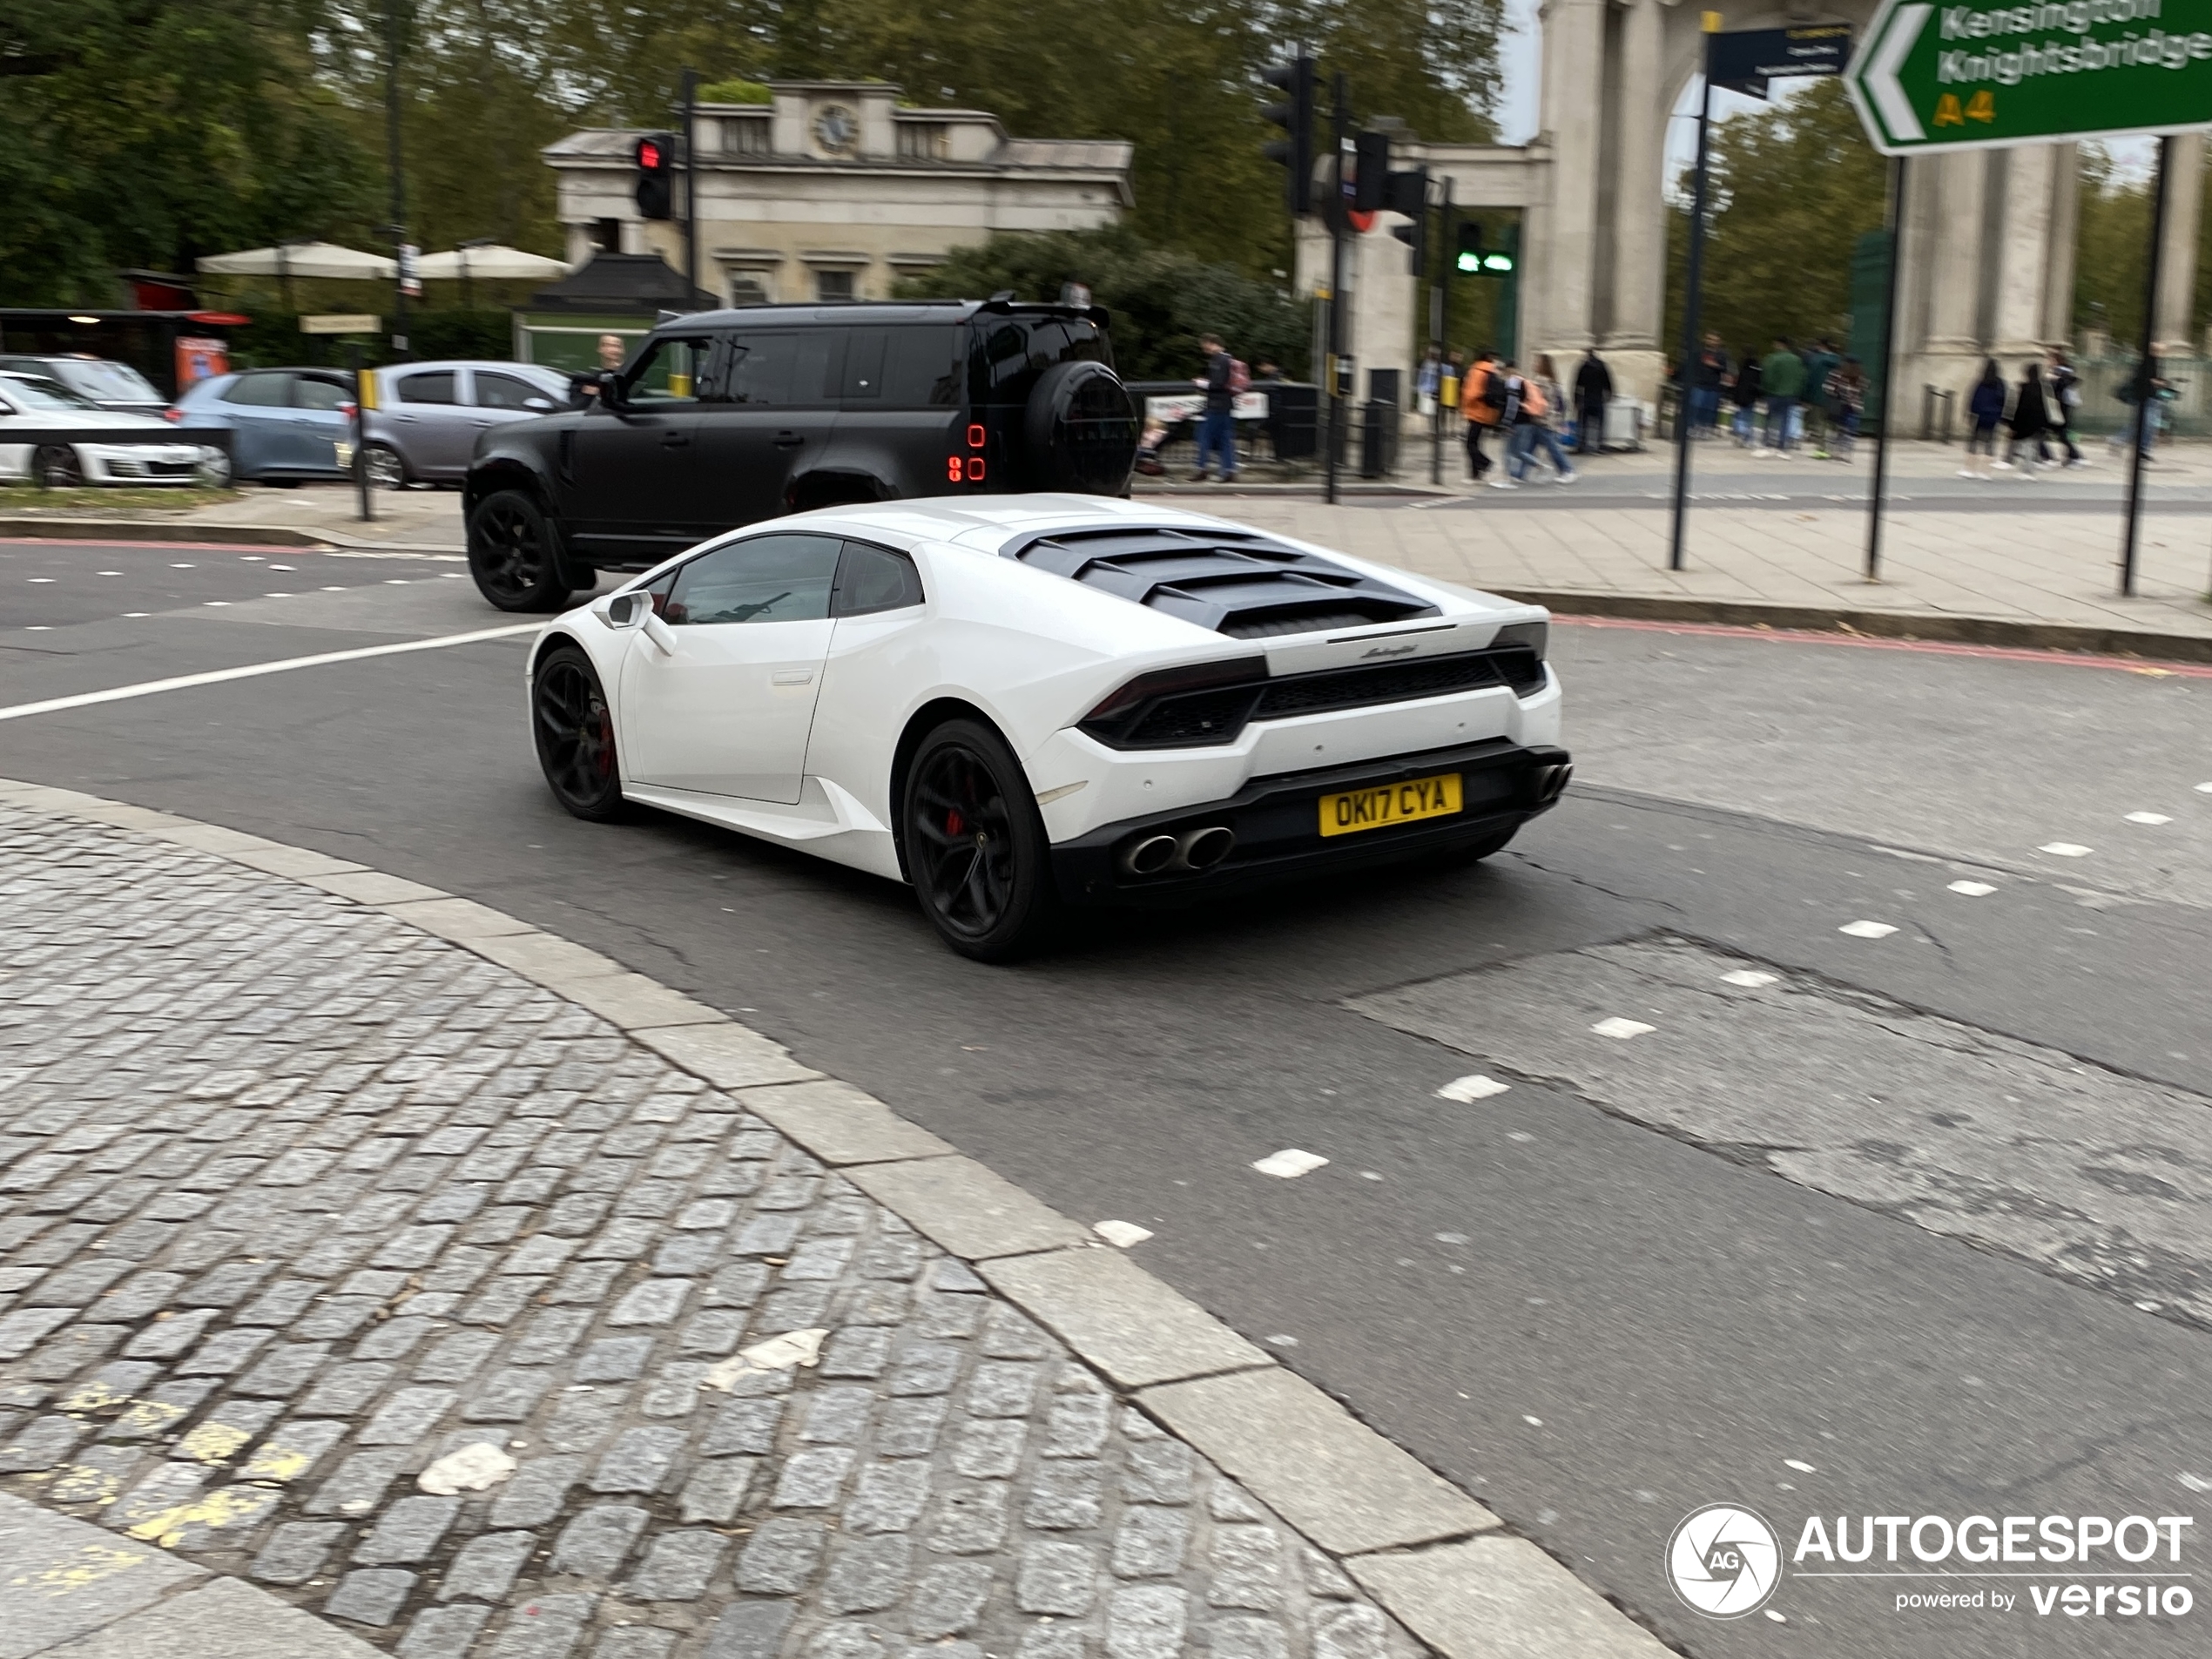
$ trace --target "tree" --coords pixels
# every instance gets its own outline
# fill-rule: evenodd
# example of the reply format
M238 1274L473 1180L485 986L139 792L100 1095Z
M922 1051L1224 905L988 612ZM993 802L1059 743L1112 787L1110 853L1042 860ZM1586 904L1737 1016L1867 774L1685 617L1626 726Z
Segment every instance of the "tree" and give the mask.
M2080 150L2081 180L2078 207L2074 318L2076 327L2101 329L2111 336L2119 353L2132 357L2140 343L2152 213L2150 179L2118 172L2110 152L2101 145L2085 144Z
M75 0L65 7L38 0L0 0L0 189L10 208L0 219L0 283L10 304L117 304L118 267L190 271L199 255L300 236L354 237L372 213L374 173L336 93L314 78L306 10L291 0Z
M1823 78L1764 109L1717 122L1710 137L1711 199L1716 206L1705 251L1702 314L1704 327L1720 334L1731 347L1764 349L1775 337L1845 339L1849 329L1851 258L1858 236L1884 226L1886 192L1885 163L1868 144L1838 78ZM1670 266L1668 343L1678 342L1687 250L1689 178L1683 178L1669 220Z
M1083 282L1109 314L1116 367L1132 381L1185 380L1194 374L1202 360L1198 339L1206 333L1219 334L1232 353L1250 363L1272 358L1293 376L1304 373L1309 327L1304 306L1228 264L1205 262L1184 251L1151 245L1128 226L1091 231L995 235L984 244L955 251L943 264L899 286L900 298L983 297L1006 289L1028 300L1056 300L1065 282Z

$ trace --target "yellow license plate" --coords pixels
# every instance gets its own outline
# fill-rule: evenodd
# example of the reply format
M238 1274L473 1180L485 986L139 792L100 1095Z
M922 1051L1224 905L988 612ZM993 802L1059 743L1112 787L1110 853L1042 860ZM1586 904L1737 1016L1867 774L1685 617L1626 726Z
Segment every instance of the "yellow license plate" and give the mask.
M1386 786L1327 795L1319 798L1319 833L1325 837L1352 833L1398 824L1455 814L1462 810L1461 775L1453 772L1408 780Z

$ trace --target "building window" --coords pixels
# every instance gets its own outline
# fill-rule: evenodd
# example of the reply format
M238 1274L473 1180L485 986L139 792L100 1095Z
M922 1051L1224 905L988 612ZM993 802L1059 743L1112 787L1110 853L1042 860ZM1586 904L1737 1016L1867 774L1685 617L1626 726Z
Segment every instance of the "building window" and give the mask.
M947 125L936 122L900 122L897 127L898 153L901 158L914 160L945 160L949 155L949 135Z
M732 272L728 276L729 302L732 307L763 305L772 302L765 274L754 272Z
M771 152L771 121L763 118L742 117L725 118L722 124L722 145L725 153L742 157L767 157Z
M817 298L824 301L852 300L856 297L856 273L850 269L841 270L820 270L816 273Z

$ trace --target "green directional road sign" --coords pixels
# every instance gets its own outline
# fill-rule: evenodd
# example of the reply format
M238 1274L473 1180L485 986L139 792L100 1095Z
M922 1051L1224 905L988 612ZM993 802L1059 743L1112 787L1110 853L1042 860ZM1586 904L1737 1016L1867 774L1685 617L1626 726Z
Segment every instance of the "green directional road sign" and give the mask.
M1846 84L1872 144L1889 155L2131 133L2166 133L2212 126L2212 0L2045 0L2022 4L1932 4L1921 0L1885 0L1846 73Z

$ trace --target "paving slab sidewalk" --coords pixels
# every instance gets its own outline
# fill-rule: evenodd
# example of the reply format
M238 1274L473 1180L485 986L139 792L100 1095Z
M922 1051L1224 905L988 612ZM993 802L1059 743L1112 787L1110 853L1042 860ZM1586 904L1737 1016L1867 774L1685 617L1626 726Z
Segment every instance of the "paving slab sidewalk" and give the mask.
M925 1645L953 1659L1315 1659L1657 1655L1656 1640L1480 1507L1115 1250L875 1102L700 1004L492 911L328 857L71 792L0 782L0 1536L20 1539L0 1580L0 1654L343 1656L381 1649L415 1659L900 1659ZM425 1471L474 1447L490 1483L456 1488Z

